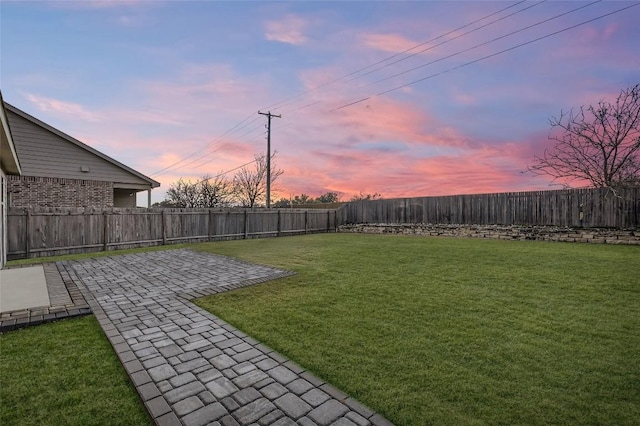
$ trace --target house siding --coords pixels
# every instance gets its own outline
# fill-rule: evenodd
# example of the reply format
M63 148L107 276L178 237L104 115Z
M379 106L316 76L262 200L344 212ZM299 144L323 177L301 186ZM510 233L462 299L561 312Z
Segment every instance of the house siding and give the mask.
M39 207L114 207L114 194L113 183L109 182L74 179L27 176L7 176L8 189L11 207L24 207L28 208Z
M1 90L0 93L0 269L5 267L8 243L7 220L7 212L9 205L7 188L8 184L7 175L21 175L21 170L20 163L17 155L9 123L7 116Z
M83 148L49 131L11 111L6 111L14 139L17 153L21 163L23 175L38 177L55 177L67 179L102 181L149 186L149 182L134 175L106 161ZM82 171L83 166L89 169L85 172Z

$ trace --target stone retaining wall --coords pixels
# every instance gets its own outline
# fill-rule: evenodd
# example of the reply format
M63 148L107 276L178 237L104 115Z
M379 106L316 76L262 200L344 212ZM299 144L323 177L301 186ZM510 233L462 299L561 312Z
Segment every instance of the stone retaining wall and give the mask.
M640 245L640 229L604 229L530 226L474 225L426 224L357 224L353 225L343 225L338 228L339 232L382 234L392 234L430 236L439 236L498 239L509 240L534 240L613 244Z

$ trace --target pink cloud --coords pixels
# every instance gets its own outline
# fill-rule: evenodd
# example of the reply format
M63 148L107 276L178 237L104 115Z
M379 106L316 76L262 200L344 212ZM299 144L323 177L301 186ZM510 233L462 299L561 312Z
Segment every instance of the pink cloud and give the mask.
M596 26L588 26L581 29L578 38L583 42L590 43L599 42L603 42L607 41L619 31L619 26L616 22L612 22L605 25L601 28L599 28Z
M30 94L26 94L25 98L39 110L46 113L51 113L60 116L68 116L91 122L96 122L104 120L104 118L101 114L90 111L83 106L77 103L67 102L47 97Z
M473 106L478 104L478 98L468 93L463 92L459 91L455 91L453 98L456 102L462 105Z
M315 196L328 191L341 192L347 199L356 194L380 192L386 197L394 197L481 192L489 192L493 190L530 189L546 185L547 180L520 174L532 156L532 147L519 141L490 145L481 140L475 140L449 124L439 121L429 110L428 103L420 107L387 97L374 97L350 107L330 112L330 106L339 105L351 96L348 85L338 83L333 91L311 92L310 97L320 105L313 109L296 111L296 118L288 117L291 126L277 132L277 143L283 145L282 157L285 174L280 185L284 193L298 194L302 192ZM329 81L340 72L330 69L305 72L301 77L306 87L313 87L323 81ZM470 104L480 101L458 90L458 100Z
M289 44L300 45L304 44L307 40L304 32L308 25L308 22L302 17L295 15L288 15L279 20L266 21L265 25L265 39L272 41L276 41Z
M183 66L178 75L170 80L162 80L142 81L135 84L133 90L139 91L139 96L145 100L147 104L157 106L158 110L182 117L189 123L197 123L196 129L211 129L210 135L232 126L247 115L248 111L257 110L257 105L267 103L268 89L270 83L266 77L252 75L251 77L239 78L239 74L229 64L190 64ZM227 117L219 126L215 126L217 117ZM233 119L227 118L236 114Z
M189 64L184 66L178 78L172 81L145 81L141 82L145 90L152 94L160 94L164 96L197 96L202 97L214 95L229 95L240 96L249 92L252 88L244 82L238 79L232 67L226 64Z
M327 83L332 81L345 74L347 70L337 66L324 66L313 68L300 70L298 77L303 85L305 90L312 90L319 86L325 86Z
M45 113L52 114L64 119L78 121L77 120L94 123L103 122L120 123L124 122L139 123L150 123L170 125L179 125L183 124L179 117L175 114L168 113L165 111L158 111L127 109L121 106L113 107L109 108L105 107L99 111L93 111L80 104L68 102L48 97L32 94L26 94L25 98L40 111Z
M558 68L559 64L571 62L571 67L565 71L574 75L573 70L584 67L588 69L597 63L599 67L607 67L617 72L624 70L635 73L640 65L640 59L637 55L629 54L628 44L637 37L631 29L635 22L629 23L618 21L599 26L594 24L578 28L571 37L567 37L563 43L550 44L547 52L539 58L536 70L542 72L552 67ZM585 89L590 88L586 84Z
M377 139L402 141L409 144L455 146L467 145L465 137L461 135L453 128L436 120L425 111L418 109L415 105L406 104L384 97L375 97L356 106L327 114L327 119L331 120L358 140L372 140Z
M370 33L368 34L363 34L359 37L362 43L367 47L387 52L398 53L405 52L420 43L412 40L398 34L382 34Z
M379 139L390 141L400 141L410 144L441 146L460 146L469 144L468 138L460 133L451 125L434 119L427 102L422 106L416 103L403 102L387 96L367 96L367 89L362 90L348 81L338 79L341 74L341 70L324 68L316 70L308 70L300 74L300 79L309 92L304 99L293 103L301 106L294 113L302 118L295 121L304 123L304 128L311 131L305 134L325 131L329 128L333 129L335 134L333 141L339 140L341 144L350 144ZM341 108L359 98L364 101ZM313 108L305 109L301 107L307 104L313 105ZM314 91L314 87L321 87L322 90ZM330 86L326 86L326 82L333 82ZM466 101L473 101L467 97Z
M188 178L196 178L206 175L215 175L251 161L254 151L252 147L245 142L228 138L224 140L212 143L197 152L197 154L187 158L187 154L181 152L178 145L169 141L162 143L156 140L155 151L156 155L146 160L150 173L161 172L156 177L176 176ZM228 177L233 177L233 171ZM162 169L169 168L167 171Z
M313 196L329 191L342 193L345 200L360 193L382 193L385 198L400 197L530 190L547 187L550 179L521 173L530 159L533 147L520 141L515 141L500 145L488 145L464 146L457 154L441 155L437 154L425 157L417 155L411 150L394 152L371 151L354 148L324 147L309 152L306 157L314 160L306 160L304 164L290 163L288 157L284 175L280 186L284 193L298 194L303 192Z
M106 9L127 7L147 5L151 2L139 0L85 0L81 1L52 1L47 3L52 7L63 9Z

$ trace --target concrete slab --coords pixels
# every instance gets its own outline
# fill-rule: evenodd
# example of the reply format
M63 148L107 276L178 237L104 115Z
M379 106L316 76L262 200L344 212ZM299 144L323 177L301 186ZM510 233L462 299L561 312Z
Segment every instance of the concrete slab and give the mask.
M0 270L0 312L6 312L46 306L50 306L50 301L43 266L40 265L31 267Z

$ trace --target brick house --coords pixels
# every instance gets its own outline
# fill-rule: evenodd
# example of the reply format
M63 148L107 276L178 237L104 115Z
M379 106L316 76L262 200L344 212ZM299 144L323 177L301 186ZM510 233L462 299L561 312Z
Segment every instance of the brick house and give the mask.
M21 170L5 109L0 91L0 119L1 123L0 138L0 269L5 266L8 243L7 240L7 210L8 206L7 189L8 177L12 175L20 176Z
M152 189L161 186L158 182L136 171L7 103L3 103L17 154L22 170L22 176L7 176L8 207L136 207L136 193L148 190L148 200Z

